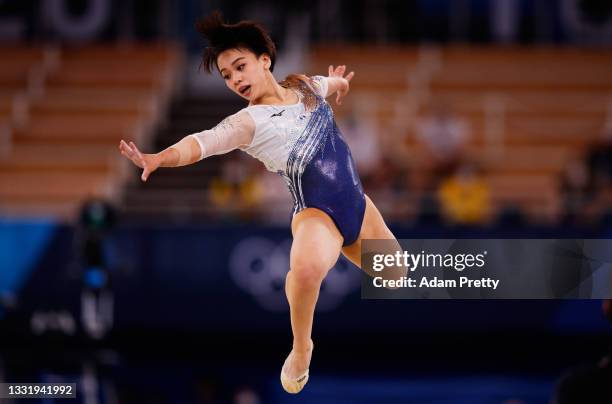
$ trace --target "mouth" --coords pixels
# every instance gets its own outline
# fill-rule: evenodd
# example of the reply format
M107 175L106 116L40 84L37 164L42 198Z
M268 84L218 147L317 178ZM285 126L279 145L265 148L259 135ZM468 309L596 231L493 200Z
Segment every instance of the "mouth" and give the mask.
M244 96L248 97L250 95L251 91L251 86L249 85L245 85L240 87L239 88L239 93Z

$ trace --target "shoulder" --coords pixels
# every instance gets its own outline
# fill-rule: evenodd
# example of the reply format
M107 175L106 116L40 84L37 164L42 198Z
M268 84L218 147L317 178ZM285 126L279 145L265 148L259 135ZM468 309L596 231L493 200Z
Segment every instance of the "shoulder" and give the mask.
M289 74L281 84L281 85L290 86L298 89L304 93L311 93L322 98L326 98L328 86L327 77L319 75L310 76L303 74L297 74Z
M318 75L309 76L305 75L297 75L300 80L305 83L306 87L307 85L313 93L325 99L327 94L328 88L328 81L326 76Z

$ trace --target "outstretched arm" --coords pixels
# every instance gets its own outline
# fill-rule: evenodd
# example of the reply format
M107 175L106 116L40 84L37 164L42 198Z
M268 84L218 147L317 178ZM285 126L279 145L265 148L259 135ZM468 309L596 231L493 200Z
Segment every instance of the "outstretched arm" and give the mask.
M354 76L354 72L352 71L345 76L344 75L346 69L346 65L341 65L334 68L333 65L329 65L328 75L325 79L327 86L327 91L325 98L329 97L335 93L337 94L336 98L336 102L339 106L341 104L341 100L349 91L349 83Z
M244 110L228 117L212 129L206 130L186 136L175 144L156 154L147 154L141 153L133 142L120 141L119 148L122 154L131 160L134 164L143 169L141 180L146 181L151 173L160 167L177 167L195 163L211 155L222 154L251 143L256 125L250 115Z

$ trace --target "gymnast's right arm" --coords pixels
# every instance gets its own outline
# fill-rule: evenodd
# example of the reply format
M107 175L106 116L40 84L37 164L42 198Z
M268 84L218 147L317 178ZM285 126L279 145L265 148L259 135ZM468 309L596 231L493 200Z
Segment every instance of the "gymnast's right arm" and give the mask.
M141 180L146 181L149 175L159 167L177 167L195 163L211 155L224 154L237 148L249 145L253 138L255 130L255 123L248 112L242 110L225 119L214 128L186 136L175 144L156 154L142 154L133 142L127 143L121 140L119 147L122 154L130 159L134 164L143 169Z

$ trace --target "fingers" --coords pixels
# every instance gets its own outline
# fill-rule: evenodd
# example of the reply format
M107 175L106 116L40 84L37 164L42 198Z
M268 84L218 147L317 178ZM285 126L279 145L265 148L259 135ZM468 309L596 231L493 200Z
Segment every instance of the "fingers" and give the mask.
M122 154L127 157L131 159L134 154L134 152L131 148L125 141L121 140L119 146L119 148Z
M121 139L119 146L119 148L122 154L130 159L135 164L141 168L144 168L141 177L142 181L146 182L151 172L152 172L142 154L138 149L136 145L132 142L127 143Z
M144 165L146 163L142 154L138 149L134 142L130 142L129 146L130 145L132 150L135 157L138 162Z
M334 66L333 65L329 65L328 70L328 76L338 77L343 77L344 74L346 70L346 65L339 65L334 68Z
M141 176L142 181L146 182L151 171L150 170L142 154L133 142L130 142L130 145L134 151L137 159L140 165L143 169L143 172Z
M130 144L127 143L121 139L119 147L122 154L130 159L135 162L139 162L141 160L142 156L138 150L133 142L130 142Z
M142 155L136 146L134 142L130 142L129 144L136 155L140 158L142 158Z
M149 169L145 166L145 167L141 176L142 181L146 182L150 174L151 173Z
M122 155L126 157L132 161L132 163L140 167L141 167L140 160L135 152L132 147L128 145L125 141L121 140L119 147Z
M346 65L339 65L333 70L333 74L330 74L331 76L336 77L345 78L349 82L354 77L355 73L352 71L344 77L346 70ZM343 90L338 90L336 98L336 105L342 105L341 99L345 96L348 91L348 87ZM331 64L329 67L330 71L334 68Z
M142 172L141 178L144 182L147 180L151 172L151 171L144 157L137 147L133 142L126 143L125 141L121 140L119 146L121 154L129 158L134 164L143 169L143 174Z
M346 94L346 93L342 91L338 91L337 93L336 100L336 104L338 105L342 105L342 99Z
M333 65L329 65L328 70L328 76L333 77L344 77L344 73L346 72L346 65L337 65L335 69ZM345 78L349 81L354 77L355 74L352 70Z

